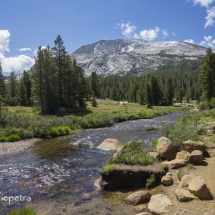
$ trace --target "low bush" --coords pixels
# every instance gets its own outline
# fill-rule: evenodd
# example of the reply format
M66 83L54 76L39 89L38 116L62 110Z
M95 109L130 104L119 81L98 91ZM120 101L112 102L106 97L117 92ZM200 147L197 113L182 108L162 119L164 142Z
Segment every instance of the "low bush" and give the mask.
M153 138L150 144L151 148L154 150L156 150L158 142L158 139L154 138L154 140Z
M33 209L25 207L22 208L18 210L14 210L10 212L9 212L5 215L36 215L36 213Z
M114 156L109 159L107 163L107 165L116 164L135 165L141 165L146 166L151 164L155 162L156 160L153 156L149 155L147 148L145 148L143 142L139 140L132 140L124 145L122 149Z
M197 125L198 120L196 119L200 119L199 116L198 116L194 114L184 114L186 115L182 115L179 120L175 125L171 122L167 122L163 127L159 129L160 134L169 138L173 141L173 144L179 148L184 141L189 140L199 140L199 136L198 136L201 131L199 129Z

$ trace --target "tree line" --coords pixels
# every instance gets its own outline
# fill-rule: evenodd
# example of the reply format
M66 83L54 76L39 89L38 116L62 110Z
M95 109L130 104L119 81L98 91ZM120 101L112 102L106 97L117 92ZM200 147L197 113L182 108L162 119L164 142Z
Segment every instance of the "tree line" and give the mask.
M39 47L37 53L34 66L28 71L24 71L19 81L13 71L6 81L3 79L1 63L0 64L0 114L2 105L8 105L13 106L17 105L26 106L34 106L39 107L41 114L54 114L60 108L86 108L86 101L91 99L93 107L97 105L95 98L106 98L118 101L121 100L126 100L129 102L135 102L141 105L145 104L150 105L172 105L173 102L181 102L184 98L188 103L189 100L206 101L209 107L215 100L215 54L209 47L204 58L193 61L189 60L183 60L176 64L169 62L147 75L135 76L121 76L113 75L106 77L99 77L94 71L89 77L85 77L83 69L73 60L67 52L62 39L59 34L54 41L54 47Z

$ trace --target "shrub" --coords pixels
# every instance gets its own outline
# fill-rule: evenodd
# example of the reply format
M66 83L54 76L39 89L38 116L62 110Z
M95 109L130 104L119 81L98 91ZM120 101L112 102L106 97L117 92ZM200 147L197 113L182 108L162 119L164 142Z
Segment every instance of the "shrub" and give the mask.
M122 149L114 156L109 159L107 164L109 165L114 164L136 165L141 165L146 166L151 164L155 162L156 160L153 156L149 155L148 151L145 147L144 149L144 145L142 141L132 140L124 145Z
M159 140L155 138L153 139L152 140L150 146L151 144L151 148L155 150L157 147L158 141Z
M191 113L182 115L181 116L179 120L175 125L171 122L167 122L163 127L159 129L160 134L169 138L173 141L173 144L179 148L184 141L189 140L199 140L199 138L198 136L201 131L202 130L198 128L197 123L200 118L199 114L189 114Z
M33 209L25 207L22 208L18 210L14 210L10 212L7 213L7 215L36 215L36 213Z
M6 137L7 142L12 142L19 141L21 139L19 135L15 134L11 134L10 136Z
M201 110L202 112L202 110L206 110L210 109L210 104L208 102L204 101L202 102L200 102L198 107L200 111Z

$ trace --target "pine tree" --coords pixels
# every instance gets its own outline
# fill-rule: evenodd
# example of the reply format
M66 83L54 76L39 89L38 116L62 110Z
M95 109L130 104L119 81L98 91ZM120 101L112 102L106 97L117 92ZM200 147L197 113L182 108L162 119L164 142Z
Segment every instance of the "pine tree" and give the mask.
M171 78L167 78L166 84L165 86L165 90L164 94L167 105L172 105L172 101L174 97L174 93L173 82Z
M215 97L215 53L213 53L211 48L209 48L208 50L207 48L206 54L203 60L203 63L200 70L199 75L199 80L200 86L202 93L202 99L208 102L208 105L212 97Z
M14 71L13 71L8 78L7 89L7 96L8 96L7 100L7 104L13 106L19 105L18 104L18 99L19 95L18 82L16 79L16 77Z
M54 42L55 46L52 48L54 59L55 66L57 70L58 78L58 98L60 106L65 106L66 104L64 103L66 103L64 99L64 88L65 80L67 77L65 76L66 66L66 49L64 45L63 46L63 41L60 35L59 34Z
M96 97L100 97L101 95L101 86L99 78L96 72L92 72L89 78L89 89L91 92L94 91Z
M5 104L6 90L5 83L3 77L1 63L0 61L0 127L4 126L3 125L2 118L3 118L2 114L3 116L3 105Z

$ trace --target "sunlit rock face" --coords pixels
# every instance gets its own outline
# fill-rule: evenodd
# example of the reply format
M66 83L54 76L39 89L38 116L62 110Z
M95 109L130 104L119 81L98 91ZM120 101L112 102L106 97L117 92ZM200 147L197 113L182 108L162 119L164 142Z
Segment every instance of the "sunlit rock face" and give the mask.
M112 74L116 74L123 75L130 73L137 74L145 70L155 69L159 66L165 64L166 61L170 60L176 62L178 62L183 59L188 59L195 60L205 55L206 48L201 46L185 42L178 41L162 42L151 42L143 40L127 40L119 39L117 40L102 40L92 44L83 46L78 49L71 54L71 58L76 59L77 63L84 69L86 75L89 76L92 71L96 71L99 75L107 76Z

